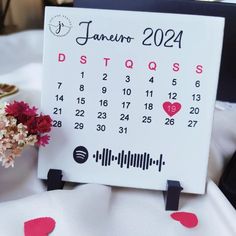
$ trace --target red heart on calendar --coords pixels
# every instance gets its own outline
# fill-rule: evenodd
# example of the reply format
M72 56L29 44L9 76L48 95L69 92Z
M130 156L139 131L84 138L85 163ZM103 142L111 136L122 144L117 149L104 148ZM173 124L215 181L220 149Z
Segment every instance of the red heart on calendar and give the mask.
M175 212L171 214L171 216L174 220L178 221L184 226L188 228L192 228L196 227L198 223L198 219L196 215L194 213L186 212Z
M56 223L54 219L50 217L40 217L42 218L38 218L27 221L24 224L24 232L25 236L47 236L54 230L55 226Z
M171 117L175 115L181 108L181 104L177 102L172 103L170 102L164 102L163 104L163 108L166 113Z

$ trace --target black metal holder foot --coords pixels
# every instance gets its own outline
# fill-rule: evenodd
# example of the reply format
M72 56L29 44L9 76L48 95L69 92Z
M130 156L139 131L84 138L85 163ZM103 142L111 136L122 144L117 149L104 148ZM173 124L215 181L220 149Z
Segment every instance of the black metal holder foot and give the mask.
M55 190L59 189L63 189L64 183L62 180L62 170L55 169L51 169L48 171L47 180L47 191Z
M180 194L183 189L181 186L179 181L171 180L167 180L167 189L165 199L165 210L178 210L179 206L179 202Z

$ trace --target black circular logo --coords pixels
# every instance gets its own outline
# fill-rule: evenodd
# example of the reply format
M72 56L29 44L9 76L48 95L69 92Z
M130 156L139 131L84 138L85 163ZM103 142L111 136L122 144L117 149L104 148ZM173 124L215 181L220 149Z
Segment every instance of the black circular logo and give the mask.
M49 29L51 33L55 36L60 37L66 36L70 31L72 27L72 25L70 19L64 15L56 15L50 19L49 25Z
M82 146L79 146L75 148L73 152L73 157L76 162L80 164L82 164L86 162L88 158L89 154L88 155L88 150L86 148Z

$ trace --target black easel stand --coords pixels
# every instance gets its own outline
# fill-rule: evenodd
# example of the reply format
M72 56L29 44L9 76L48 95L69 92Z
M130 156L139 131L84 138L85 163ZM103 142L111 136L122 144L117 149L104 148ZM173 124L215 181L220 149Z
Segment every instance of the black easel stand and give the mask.
M178 210L179 205L179 201L180 193L183 189L181 186L179 181L169 180L167 180L167 188L165 200L165 210Z
M48 171L47 180L47 191L55 190L60 189L62 189L64 185L64 182L62 180L62 170L55 169L51 169Z
M180 194L183 189L181 186L179 181L169 180L167 180L167 189L165 199L165 210L169 210L173 211L174 210L178 210ZM56 169L51 169L48 171L47 180L47 191L55 190L59 189L63 189L64 185L64 183L62 180L62 170Z

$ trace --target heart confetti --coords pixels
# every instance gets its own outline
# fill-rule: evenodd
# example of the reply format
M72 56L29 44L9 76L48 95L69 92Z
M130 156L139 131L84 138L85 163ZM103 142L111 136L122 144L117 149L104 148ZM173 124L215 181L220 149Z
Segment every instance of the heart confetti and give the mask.
M164 102L163 104L163 108L166 113L171 117L175 115L181 108L181 104L177 102L172 103L167 101L168 102Z
M193 228L197 226L198 224L198 220L197 216L193 213L187 212L175 212L171 214L171 216L174 220L178 221L184 226L188 228Z
M55 226L56 223L54 219L50 217L40 217L42 218L38 218L27 221L24 224L24 230L25 236L47 236L54 230Z

